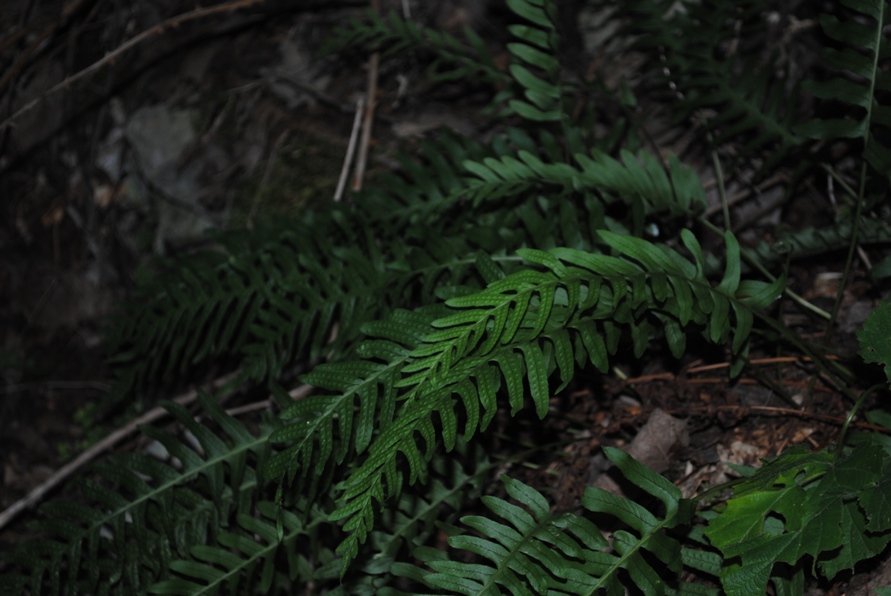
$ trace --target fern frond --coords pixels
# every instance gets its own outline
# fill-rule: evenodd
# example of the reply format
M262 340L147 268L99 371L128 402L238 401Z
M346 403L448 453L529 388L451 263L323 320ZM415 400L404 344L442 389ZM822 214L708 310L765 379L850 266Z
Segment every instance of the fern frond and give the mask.
M832 225L818 228L810 227L798 231L781 234L779 239L772 243L761 241L754 249L754 253L762 264L782 263L786 258L795 259L807 258L848 248L853 230L851 218L845 218ZM863 245L891 243L891 224L876 218L864 218L858 225L858 242Z
M624 578L619 572L625 570L630 580L645 594L665 594L667 585L677 585L683 564L681 544L664 532L689 523L693 512L692 502L684 500L676 487L620 450L607 447L605 453L631 482L662 502L666 511L661 518L634 502L596 488L586 488L581 505L587 512L605 515L629 528L614 532L610 543L588 516L569 512L552 512L547 500L536 490L516 480L502 476L506 491L520 506L495 497L483 497L483 502L492 513L492 517L470 516L462 518L463 523L476 531L477 535L460 534L449 539L450 546L474 554L482 562L462 562L454 560L433 560L428 563L435 572L423 577L426 584L458 594L498 594L502 587L512 593L561 594L625 594ZM658 565L643 555L644 550L656 558Z
M114 394L119 396L151 379L169 379L196 365L224 356L242 356L245 366L243 375L260 381L280 375L283 366L300 353L309 359L343 348L356 338L348 327L331 340L331 327L336 319L349 324L377 304L365 289L382 285L381 264L374 248L345 252L337 246L350 237L356 244L373 239L354 236L353 220L333 212L309 213L299 222L293 222L289 228L264 229L265 239L259 246L226 244L227 253L174 261L178 275L170 282L151 277L137 289L137 296L119 316L115 332L109 336L110 349L121 354L111 360L117 366L119 378Z
M323 364L301 377L302 381L334 394L309 396L283 411L280 416L285 425L272 433L269 441L288 445L268 461L265 474L274 479L287 478L291 483L299 470L320 476L333 452L335 463L342 463L350 447L360 455L368 446L376 429L386 428L392 419L396 408L396 383L412 349L420 344L431 323L442 312L437 309L423 309L416 311L396 311L386 323L370 323L365 326L366 332L379 338L360 345L360 354L369 359ZM358 407L358 416L353 412Z
M171 561L169 565L172 577L149 586L148 592L155 594L217 594L223 586L229 594L252 592L269 593L273 586L284 582L275 582L281 571L277 568L276 553L287 552L287 581L292 581L300 575L299 557L295 556L298 538L305 538L312 529L325 521L324 513L314 508L308 512L283 511L274 503L262 501L257 503L255 513L241 513L236 516L237 527L220 533L215 541L218 546L203 544L194 545L189 549L190 558ZM277 528L278 519L284 528L280 537Z
M86 479L79 484L88 504L60 501L48 503L41 508L46 518L33 523L34 532L43 532L47 539L19 543L7 559L29 575L28 584L32 594L97 593L101 582L103 591L116 594L138 593L165 576L168 563L176 556L185 556L194 545L203 544L206 538L227 525L230 513L242 512L260 486L255 470L265 462L270 428L266 427L259 436L252 435L240 423L223 412L210 396L199 397L204 411L222 430L218 436L196 421L184 408L172 402L165 406L190 432L198 444L188 444L152 427L145 427L143 431L162 445L174 460L167 462L140 453L124 453L93 467L103 482Z
M395 386L403 392L397 399L402 405L396 416L370 446L367 460L346 480L340 508L332 514L332 520L346 520L344 529L351 532L339 549L346 561L355 556L373 525L375 504L401 491L404 477L396 464L401 453L408 465L408 483L425 479L427 463L440 436L449 451L458 437L457 400L464 406L464 440L488 425L497 409L497 390L503 385L513 414L525 405L525 383L538 416L545 417L549 407L549 376L558 369L561 387L570 381L576 364L589 361L603 372L608 368L609 356L617 351L622 332L630 333L636 354L641 355L653 333L661 326L673 354L680 355L685 348L684 326L697 325L711 342L723 342L732 334L733 371L740 371L755 312L768 306L782 290L782 280L771 284L740 280L739 252L734 236L727 234L727 267L721 283L714 289L702 275L701 251L691 233L683 237L694 257L693 264L674 252L644 241L601 231L601 240L621 256L617 257L562 248L546 252L525 249L519 254L545 270L525 269L493 283L480 293L450 299L446 303L453 313L434 322L422 345L410 351ZM434 415L439 419L440 431L435 430Z
M607 204L620 201L630 205L638 200L643 207L645 216L689 217L703 211L706 205L705 194L697 175L690 167L680 163L674 155L670 155L668 173L657 159L644 150L637 156L627 151L622 152L620 162L601 152L595 150L591 155L575 154L576 167L563 162L546 163L529 151L519 150L517 157L487 158L480 162L466 161L463 166L476 177L467 182L464 187L456 192L478 202L484 200L498 200L505 194L514 194L534 185L562 187L564 192L598 192Z
M822 54L826 66L845 75L821 82L811 81L806 84L806 89L819 99L838 101L855 107L862 113L862 117L846 118L814 119L801 126L799 134L822 139L851 138L864 139L864 159L882 176L887 176L891 169L891 105L883 105L880 99L891 90L891 76L883 66L891 56L891 42L884 30L891 22L891 5L885 0L841 0L841 4L857 14L844 22L832 15L824 14L820 17L821 26L828 37L846 46L842 50L825 47Z
M560 77L561 68L557 58L556 5L546 0L507 0L508 8L532 25L513 25L508 28L518 41L509 44L507 48L515 62L509 67L510 77L521 87L525 100L509 99L506 114L514 113L529 121L537 122L560 121L564 115Z

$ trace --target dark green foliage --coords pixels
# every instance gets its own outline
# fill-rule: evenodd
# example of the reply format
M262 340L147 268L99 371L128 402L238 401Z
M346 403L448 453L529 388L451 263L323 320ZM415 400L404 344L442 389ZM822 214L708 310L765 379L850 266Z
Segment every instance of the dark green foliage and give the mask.
M887 332L891 325L891 305L886 301L881 304L870 316L864 324L863 328L858 334L858 340L861 345L860 353L865 362L877 363L883 366L890 383L891 381L891 339Z
M394 12L382 17L369 9L366 13L364 23L353 19L348 27L339 29L331 36L321 53L331 53L359 47L372 47L383 51L384 56L401 54L410 51L427 53L431 48L435 49L427 74L433 82L467 78L484 83L509 83L509 77L498 69L483 40L471 29L465 29L466 45L450 34L421 26L409 21L405 21Z
M50 502L42 508L43 519L33 525L33 530L46 536L43 540L23 543L12 553L9 559L29 574L32 592L44 594L83 592L131 593L144 591L156 581L166 576L169 564L227 527L231 516L249 511L262 482L258 476L269 451L267 440L271 428L267 425L259 436L254 436L221 410L212 397L201 395L203 412L221 428L216 433L197 421L181 406L171 402L165 405L179 422L193 434L197 446L150 427L142 428L144 434L160 443L174 460L163 461L148 455L133 453L120 454L93 467L96 478L83 478L79 484L80 494L90 505L69 501Z
M888 95L891 90L891 75L882 65L891 55L891 41L883 31L891 22L891 5L885 0L841 0L841 4L852 11L852 17L842 22L836 15L821 15L820 23L826 35L840 44L841 48L827 47L823 50L823 59L827 67L837 72L837 76L825 81L809 81L805 88L816 97L857 107L856 114L847 118L823 118L812 120L799 128L800 134L822 139L850 138L863 139L863 158L881 175L887 177L891 172L891 101Z
M720 549L729 562L722 570L722 584L728 595L735 596L765 593L772 567L777 563L796 564L810 556L825 577L832 579L841 571L854 568L856 563L881 553L891 539L891 455L879 445L867 442L843 453L824 451L809 453L802 448L790 449L781 456L764 462L763 466L742 484L735 487L733 496L705 532L714 546Z
M782 234L774 243L762 242L758 244L753 252L761 263L768 265L790 259L802 259L816 256L847 248L854 228L850 219L846 218L833 225L821 228L806 228L798 231ZM858 224L859 240L860 244L886 244L891 242L891 223L878 219L867 219Z
M384 419L380 435L370 448L369 457L345 484L341 504L331 519L343 519L351 535L340 548L348 562L373 526L375 504L401 492L403 479L395 464L400 453L407 460L411 485L422 478L436 442L434 415L441 425L439 432L447 450L452 449L459 432L455 407L459 398L463 409L465 441L486 427L497 409L497 391L504 387L512 415L524 406L526 390L540 419L546 417L550 395L548 379L557 370L560 389L570 381L576 367L588 362L605 373L624 333L632 338L635 356L642 357L650 336L660 327L674 355L683 354L686 339L684 327L699 327L712 342L726 342L732 334L731 348L740 366L756 311L770 304L778 295L783 282L771 285L739 279L739 254L732 236L728 235L727 268L722 282L714 289L702 275L701 249L691 233L682 237L696 260L691 263L674 252L637 239L601 231L601 239L618 257L563 248L545 252L528 249L519 252L525 259L543 266L545 271L526 269L491 284L482 292L447 300L451 314L416 326L391 324L369 333L377 336L384 349L369 348L369 356L384 364L357 363L323 366L339 388L379 383L383 371L397 375L388 382L397 394L390 398L403 404L393 424ZM296 452L287 471L292 477L296 472ZM357 437L371 434L371 429L356 428ZM357 419L374 419L360 408ZM297 428L310 424L305 418L296 420ZM421 446L412 429L416 429L424 440Z
M582 507L588 512L611 516L627 525L628 529L612 533L613 552L609 552L610 543L588 517L571 512L552 512L547 500L536 490L518 481L502 476L507 492L521 506L493 497L483 497L484 505L503 523L487 517L471 516L462 518L462 523L477 531L478 535L458 534L449 539L450 546L471 552L492 563L474 564L451 560L432 560L428 562L434 571L423 578L427 585L459 594L477 594L498 593L497 586L503 586L512 593L521 593L530 588L536 593L592 594L601 590L610 595L625 594L619 570L627 571L633 582L646 594L663 591L666 580L676 582L683 567L682 546L666 533L670 529L688 524L693 515L694 502L681 498L681 492L668 481L615 448L606 448L605 452L629 480L660 501L665 509L664 517L659 517L636 503L597 488L587 488L582 499ZM642 555L643 549L655 556L656 566Z
M707 227L705 191L694 169L672 154L665 161L621 135L598 138L567 111L569 77L556 58L555 1L507 0L516 17L508 73L499 72L479 39L468 33L469 45L392 17L352 22L335 43L396 51L424 48L435 52L434 76L508 85L492 102L511 120L485 144L448 135L424 144L418 157L403 159L400 175L383 175L353 202L304 213L298 221L219 236L215 251L165 263L163 272L142 281L136 297L110 331L122 398L217 362L240 367L240 378L269 387L283 410L256 433L222 411L215 399L202 394L199 420L177 405L167 406L188 435L181 439L153 427L142 430L173 458L119 454L80 481L80 500L48 503L34 529L44 535L5 555L11 571L0 578L0 588L10 593L276 593L397 594L427 589L459 594L570 593L718 594L717 588L688 581L690 572L731 594L762 594L770 583L778 594L800 595L812 570L829 578L882 551L891 537L889 443L867 434L814 454L796 448L770 461L736 486L726 505L712 506L701 494L685 500L672 484L614 448L605 451L628 481L656 500L641 503L589 487L576 511L555 511L538 490L503 476L507 498L481 497L490 514L458 517L483 492L496 463L473 446L501 412L515 415L526 409L545 419L579 370L607 372L615 362L642 358L658 344L680 358L695 335L725 350L734 376L741 372L765 322L769 337L818 353L771 317L785 286L778 260L848 247L855 229L863 242L888 242L888 224L867 211L881 208L881 199L870 199L862 219L843 214L835 227L792 233L778 252L761 245L747 262L768 266L773 276L747 272L737 237L726 231L718 244L701 242L690 228ZM811 137L843 143L850 136L865 142L864 162L881 174L888 124L880 94L887 90L886 2L842 2L849 10L821 20L828 37L860 51L824 52L826 66L861 76L835 88L808 85L818 98L867 108L867 114L829 122L792 109L798 82L783 75L779 59L744 46L763 24L764 1L685 3L669 16L667 0L634 0L634 33L655 66L676 87L679 121L712 109L703 126L713 143L734 143L764 171L792 154L816 154ZM889 326L880 309L860 335L864 360L887 365ZM881 176L861 176L851 201L888 193ZM295 402L287 394L289 375L299 370L316 393ZM867 418L887 426L887 415L875 410Z
M655 57L650 75L661 82L666 93L673 88L672 109L674 122L692 121L711 133L711 143L717 146L732 139L741 146L735 149L740 157L759 158L761 171L767 171L802 143L802 137L793 130L798 117L796 91L790 99L786 86L799 83L776 75L789 68L777 55L752 53L744 48L748 40L762 39L770 6L765 0L686 2L680 5L668 0L636 0L630 3L635 17L629 20L629 33L640 36L637 45Z

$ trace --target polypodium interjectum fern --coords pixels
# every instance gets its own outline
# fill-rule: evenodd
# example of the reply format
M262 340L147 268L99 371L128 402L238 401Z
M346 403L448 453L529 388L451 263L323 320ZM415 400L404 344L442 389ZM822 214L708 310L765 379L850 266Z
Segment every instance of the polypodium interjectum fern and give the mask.
M394 11L384 17L369 9L365 15L365 22L352 18L347 26L336 29L320 52L331 53L361 47L372 47L383 52L384 56L401 54L409 50L434 55L426 72L432 81L445 81L465 78L484 83L509 83L509 77L497 67L494 59L481 38L471 29L465 27L464 34L469 45L463 43L453 35L400 18Z
M542 122L560 121L564 118L563 95L560 78L561 70L557 57L556 4L542 0L507 0L512 11L529 23L508 27L518 41L507 44L507 48L515 62L508 67L512 79L522 89L523 99L516 98L508 100L508 113L515 113L527 120ZM533 72L529 66L538 72Z
M170 567L176 576L150 586L151 593L205 594L218 592L222 588L234 594L258 588L265 594L275 587L300 579L305 582L340 583L328 593L346 595L379 593L391 586L399 575L391 568L407 556L421 556L431 550L422 546L426 539L455 518L462 503L479 495L483 481L496 465L477 449L462 443L458 450L464 457L434 463L430 482L423 493L407 491L382 515L378 526L368 540L374 547L374 555L362 561L362 573L340 578L341 561L324 539L333 529L324 510L318 502L311 505L301 501L283 512L272 502L255 503L256 515L238 514L235 523L212 539L212 544L195 545L186 556L171 562ZM275 568L277 553L286 553L287 569ZM258 580L249 587L250 578Z
M339 549L348 563L372 529L376 504L402 491L403 479L396 466L400 453L408 463L408 483L422 481L439 435L449 451L458 437L457 401L463 407L465 441L486 427L497 410L497 389L505 387L512 414L525 406L525 382L538 417L545 418L549 407L549 376L557 370L561 387L568 383L578 365L588 362L606 372L610 356L616 353L623 334L629 335L636 356L642 355L654 331L661 329L673 354L680 355L685 349L685 327L696 326L713 342L724 342L732 334L733 371L738 372L742 367L755 312L766 307L781 293L782 281L771 284L740 279L739 253L732 235L727 236L727 267L721 284L713 288L702 274L701 250L691 233L682 236L694 259L692 263L676 253L641 240L602 231L600 240L619 256L561 249L544 252L524 249L520 254L545 270L525 269L493 283L481 292L446 301L454 313L411 335L416 346L406 345L404 327L392 325L377 330L386 347L373 355L387 365L400 374L393 384L402 405L392 423L386 425L369 447L368 458L345 482L340 506L331 518L346 520L344 528L351 532ZM352 373L363 371L360 363L337 371L342 386L357 386L366 382ZM274 475L296 474L299 453L292 453L290 462L269 472ZM435 430L434 415L440 420L440 431ZM292 423L299 427L309 421L301 419ZM357 418L373 418L360 410ZM416 433L423 439L423 451Z
M594 151L591 156L578 153L574 157L578 167L563 162L546 163L529 151L520 150L516 157L508 155L500 158L488 158L480 162L466 162L465 166L477 179L469 181L459 192L475 200L496 200L505 187L515 192L523 185L560 186L566 192L597 193L606 204L618 201L625 203L640 202L642 217L664 221L668 218L689 217L700 213L705 207L705 195L698 178L692 170L680 163L673 154L669 159L668 172L649 152L642 152L637 156L623 150L620 162L599 151Z
M693 167L670 154L666 163L621 135L606 142L574 121L565 105L568 78L556 58L555 1L509 0L507 6L523 23L512 28L511 68L500 72L470 35L481 57L455 41L391 17L350 25L366 43L430 48L465 76L512 86L494 100L507 103L511 126L497 129L485 143L448 135L423 144L420 153L347 204L317 209L284 226L222 237L223 251L174 262L158 283L147 283L113 335L128 386L223 356L235 356L246 377L270 387L283 408L277 421L264 420L255 435L202 395L206 424L173 405L170 410L188 432L182 440L149 428L144 435L163 444L173 460L126 454L96 468L100 480L83 481L87 505L51 504L39 528L58 537L24 544L7 558L16 568L2 580L11 592L211 593L253 590L352 594L417 590L419 585L461 593L546 592L616 593L633 585L645 593L716 593L715 589L679 580L678 570L696 570L734 594L759 593L771 581L782 594L801 594L809 557L827 578L885 547L890 517L883 497L889 475L886 443L865 441L830 452L781 456L738 487L726 508L705 510L698 517L670 483L609 448L608 455L631 481L660 502L659 509L588 488L580 512L552 512L541 494L510 479L505 488L519 506L490 495L483 500L495 518L467 517L475 536L457 531L452 519L483 487L482 478L493 466L476 453L467 469L445 467L464 443L491 429L498 411L514 414L530 406L540 418L560 406L559 393L583 367L606 372L617 359L639 359L660 338L674 357L684 354L692 333L725 345L734 376L743 369L756 320L781 328L768 312L784 283L742 279L741 246L729 231L718 248L704 248L689 229L667 238L670 222L705 221L705 192ZM738 25L740 42L763 21L764 2L682 2L675 18L665 18L669 3L648 0L657 20L637 20L640 47L663 48L685 117L700 107L718 111L707 127L715 141L740 142L745 154L769 164L809 141L789 127L798 116L779 100L789 82L745 51L737 62L723 32ZM872 1L850 7L860 26L826 30L833 39L872 51L860 21L884 24L886 4ZM882 141L884 72L874 69L867 89L857 86L855 106L870 94L869 129ZM296 363L317 393L290 404L281 373ZM432 546L440 530L457 547L489 557L487 561L453 560ZM587 517L593 514L619 524L610 544ZM837 243L835 235L796 236L796 248ZM813 119L808 126L830 139L832 129ZM867 145L873 168L884 145ZM840 547L839 536L860 539L858 547ZM881 39L872 58L885 59ZM730 77L752 75L747 85Z

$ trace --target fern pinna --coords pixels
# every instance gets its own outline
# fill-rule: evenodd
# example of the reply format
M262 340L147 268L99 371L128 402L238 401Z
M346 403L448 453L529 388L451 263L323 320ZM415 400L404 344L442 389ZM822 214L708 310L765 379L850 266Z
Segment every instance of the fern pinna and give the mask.
M167 406L186 432L181 438L152 427L142 431L157 444L156 455L121 454L103 463L79 483L78 500L48 503L34 529L46 535L14 549L0 584L8 593L271 593L394 594L427 590L461 594L535 593L620 594L633 586L645 594L714 594L803 593L805 576L815 572L829 579L884 550L891 536L891 508L886 498L891 459L888 442L867 434L814 454L795 449L744 473L725 503L713 507L703 494L684 498L672 484L615 448L604 452L631 484L650 496L637 501L588 487L577 510L555 510L539 491L504 475L506 497L481 496L488 514L458 517L486 489L486 477L502 464L474 449L474 437L490 430L497 414L531 408L540 419L559 406L560 391L586 366L605 373L617 359L642 358L655 341L681 357L692 333L725 348L733 376L742 372L759 319L778 334L770 309L784 291L783 274L760 281L742 265L771 266L785 256L766 244L748 252L729 230L716 242L700 242L693 230L708 227L705 190L695 170L675 154L650 152L629 136L600 138L572 117L568 101L580 84L558 61L557 3L550 0L507 0L515 17L507 70L499 70L482 40L470 32L464 41L392 17L353 21L334 41L386 50L425 49L436 52L434 79L472 78L499 86L488 107L509 122L485 144L447 134L423 144L419 155L346 204L303 213L299 222L218 236L220 250L166 263L168 273L146 279L110 335L120 369L117 397L215 361L240 366L240 377L269 387L282 411L249 428L203 394L197 418L175 403ZM738 22L738 38L756 34L766 2L634 0L626 26L677 92L679 120L711 108L718 114L704 125L713 143L741 142L741 156L766 170L794 152L807 167L822 148L808 139L863 142L860 188L845 190L869 209L878 206L887 170L887 1L842 2L845 12L820 20L827 37L846 47L824 51L825 66L849 75L842 84L806 83L783 77L775 62L748 51L727 52L723 31ZM870 242L886 242L888 225L860 209L827 229L805 230L785 240L795 257L844 245L855 232ZM784 98L790 88L853 108L841 118L806 117ZM316 392L295 402L285 389L294 369ZM882 330L871 329L867 343L881 346Z

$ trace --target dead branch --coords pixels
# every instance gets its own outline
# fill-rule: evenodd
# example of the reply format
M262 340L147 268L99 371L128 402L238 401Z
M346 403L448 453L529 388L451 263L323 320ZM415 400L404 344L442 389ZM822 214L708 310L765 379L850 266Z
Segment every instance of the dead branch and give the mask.
M186 13L172 17L136 35L107 54L101 59L88 66L76 73L67 77L40 96L30 101L0 124L0 131L12 126L20 117L29 112L46 99L116 60L123 54L153 37L161 35L168 30L178 27L188 22L200 19L217 14L235 11L265 2L265 0L235 0L235 1L219 5L196 9Z

